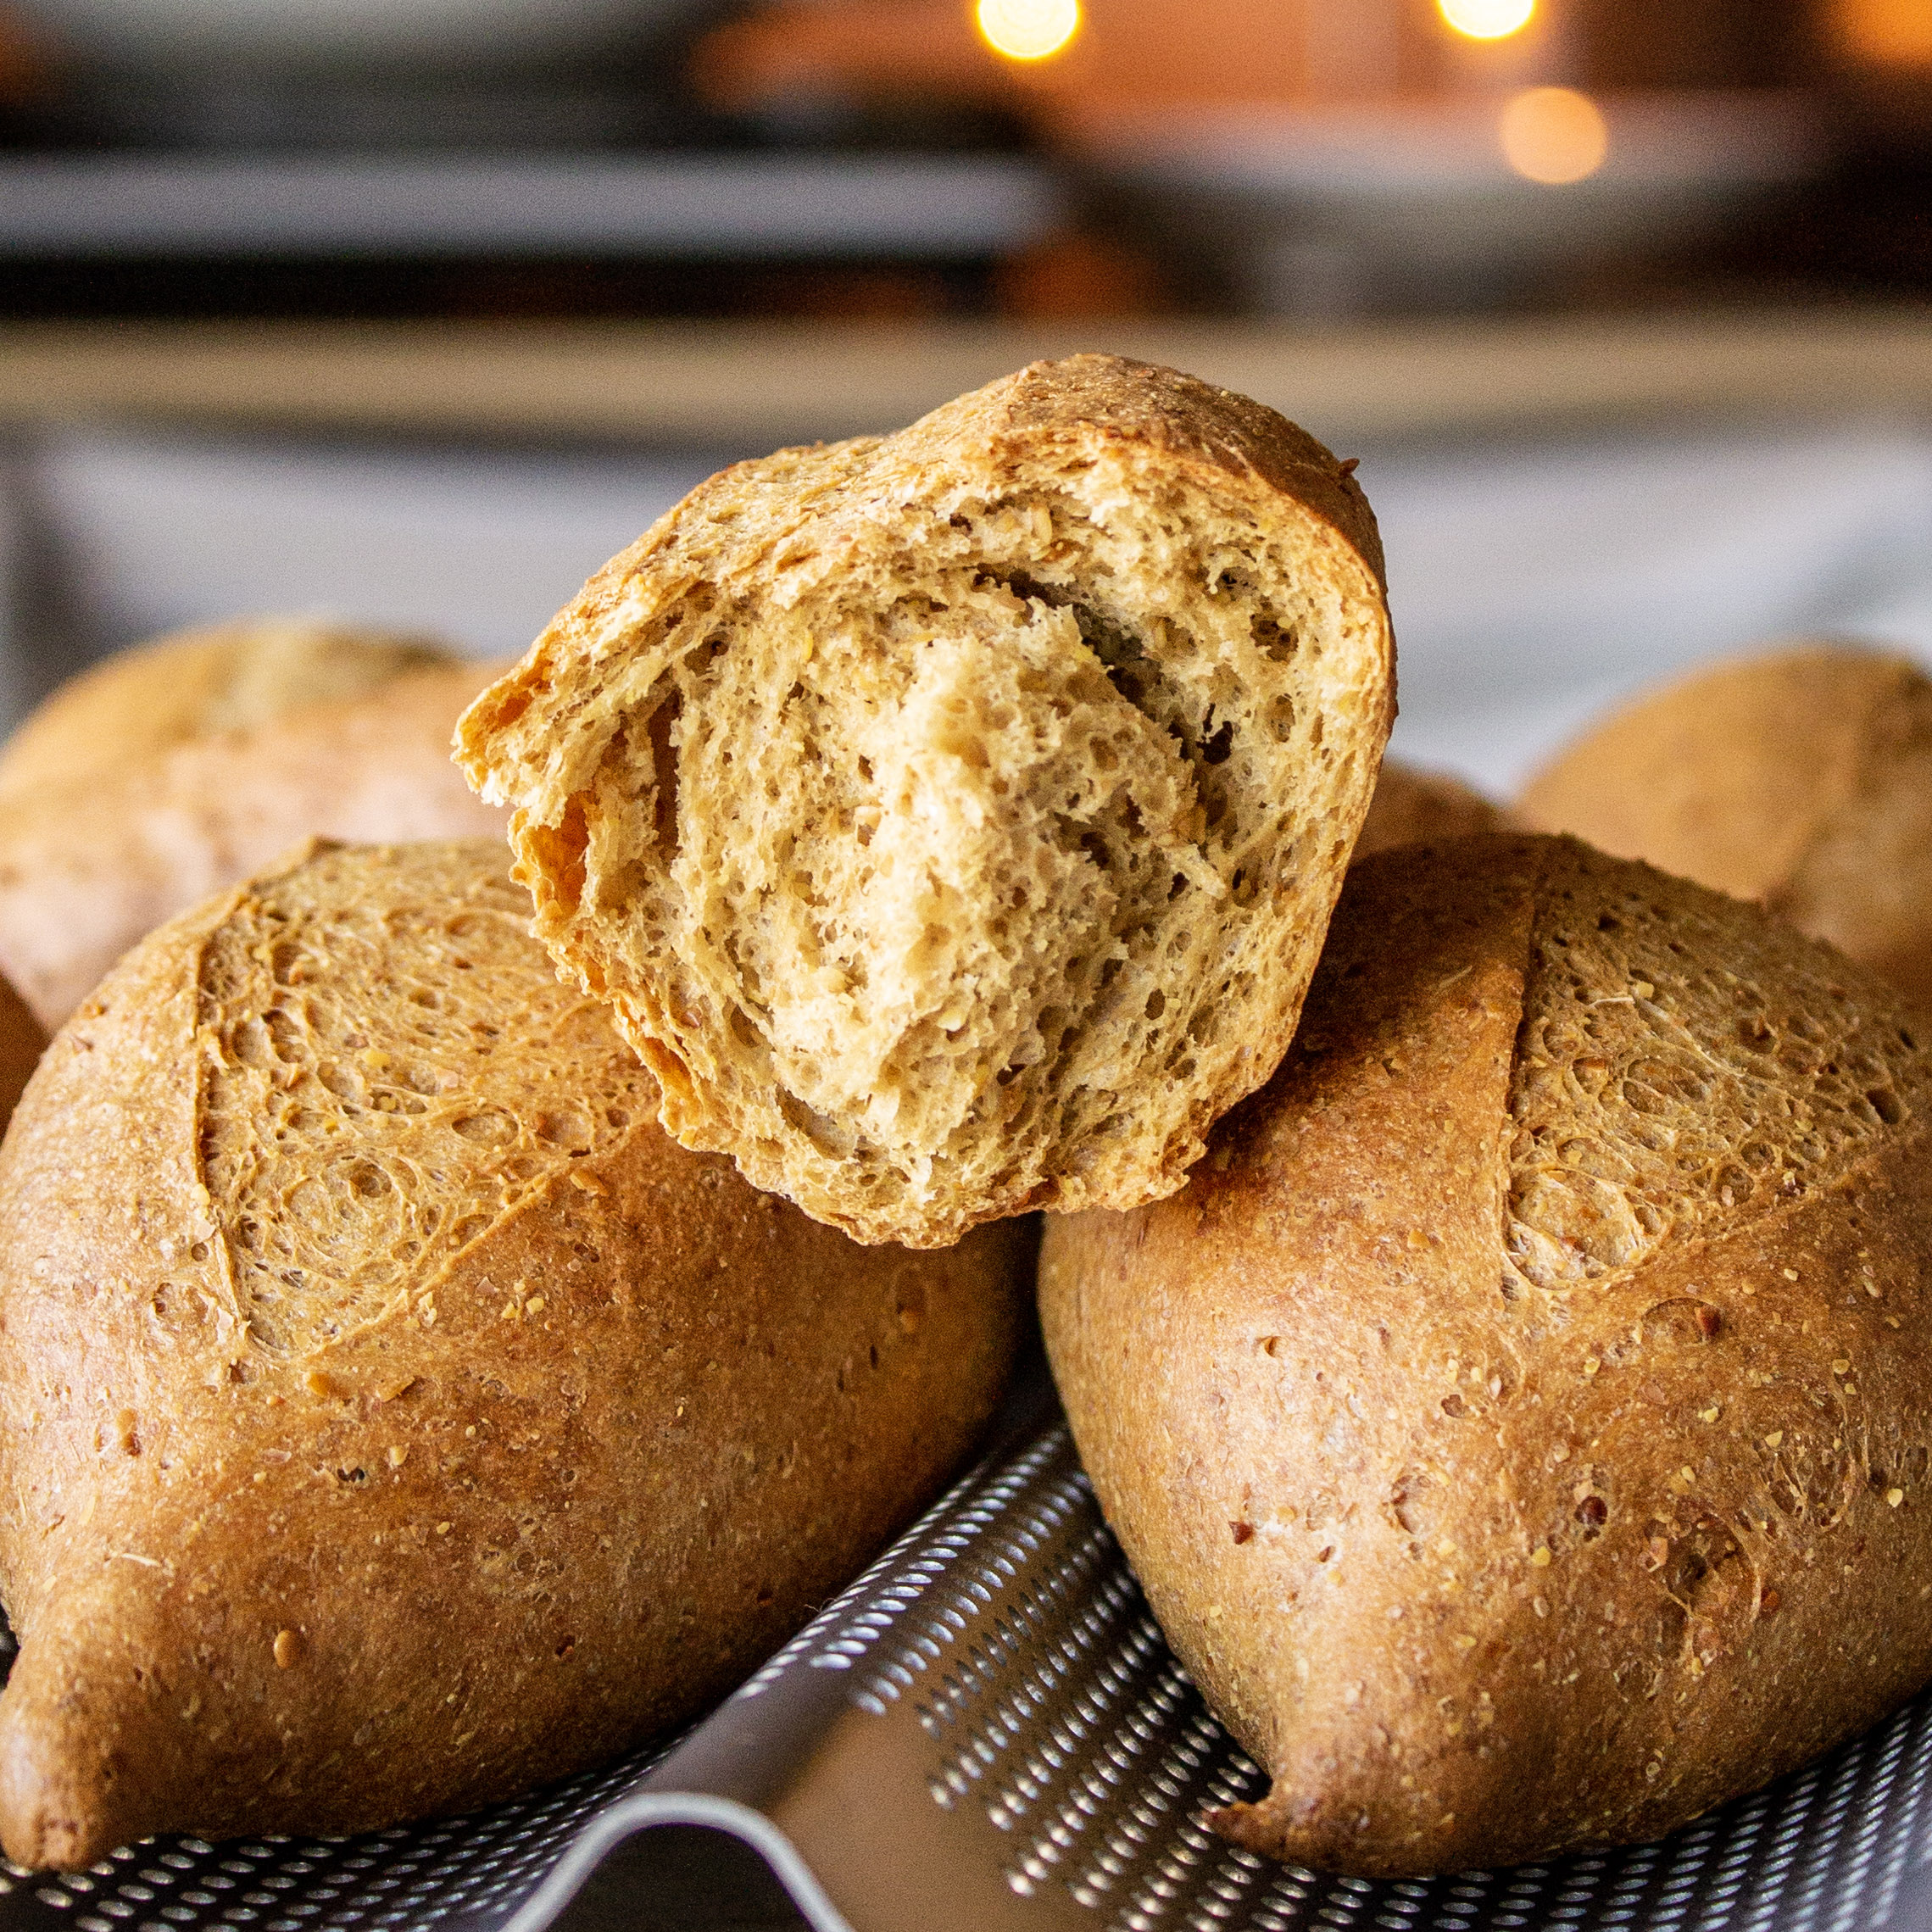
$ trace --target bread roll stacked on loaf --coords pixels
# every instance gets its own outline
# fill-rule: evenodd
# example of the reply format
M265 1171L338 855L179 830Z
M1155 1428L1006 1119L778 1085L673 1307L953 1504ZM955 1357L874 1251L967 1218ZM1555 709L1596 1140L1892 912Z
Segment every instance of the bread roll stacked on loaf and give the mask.
M64 685L21 726L0 754L0 961L45 1025L57 1026L127 947L164 920L238 879L309 834L371 841L483 836L500 832L501 818L471 797L448 761L448 735L460 710L498 666L465 664L420 639L271 617L183 634L119 654Z
M1828 940L1890 979L1923 1009L1932 1006L1932 681L1910 660L1851 645L1818 642L1745 658L1697 672L1637 700L1580 738L1528 782L1516 811L1522 821L1539 829L1572 832L1613 853L1635 857L1766 905L1803 931Z
M1751 906L1568 841L1525 837L1405 848L1351 873L1294 1050L1271 1085L1223 1122L1185 1193L1142 1211L1048 1224L1040 1298L1052 1364L1095 1489L1176 1651L1273 1787L1217 1822L1243 1845L1315 1866L1380 1875L1500 1867L1573 1846L1656 1837L1862 1728L1932 1677L1932 1051L1889 987Z
M1351 863L1398 845L1440 840L1504 830L1505 816L1492 802L1461 781L1447 774L1415 768L1386 758L1381 767L1377 787L1351 855Z
M721 1693L767 1653L921 1504L983 1426L1010 1361L1030 1252L1024 1227L989 1229L940 1256L859 1247L661 1133L654 1083L595 1004L557 980L498 843L312 849L151 935L56 1037L0 1150L0 1423L7 1450L0 1584L21 1649L0 1701L0 1839L20 1864L79 1867L151 1832L349 1832L494 1800L604 1758Z
M1168 370L1085 355L1027 369L888 437L783 452L712 478L601 573L461 725L459 754L486 798L514 806L511 838L537 901L537 931L562 965L604 998L662 1083L664 1122L685 1145L728 1151L748 1177L863 1239L944 1244L977 1222L1037 1207L1133 1205L1178 1187L1215 1116L1266 1078L1285 1050L1377 770L1393 710L1392 652L1373 519L1346 465L1269 409Z

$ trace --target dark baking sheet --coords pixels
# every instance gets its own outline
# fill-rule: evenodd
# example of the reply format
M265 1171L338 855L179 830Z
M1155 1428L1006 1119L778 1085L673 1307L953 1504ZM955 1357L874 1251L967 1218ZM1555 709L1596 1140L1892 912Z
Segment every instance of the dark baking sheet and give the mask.
M394 1932L645 1932L809 1925L824 1932L1276 1932L1377 1927L1400 1932L1929 1932L1932 1909L1932 1695L1779 1785L1703 1818L1668 1841L1502 1871L1379 1885L1282 1868L1221 1842L1199 1821L1203 1807L1261 1791L1266 1779L1214 1721L1164 1644L1100 1514L1047 1390L1036 1378L1005 1442L732 1699L682 1739L489 1813L350 1840L149 1840L72 1877L6 1874L0 1932L160 1932L221 1927L281 1932L340 1926Z

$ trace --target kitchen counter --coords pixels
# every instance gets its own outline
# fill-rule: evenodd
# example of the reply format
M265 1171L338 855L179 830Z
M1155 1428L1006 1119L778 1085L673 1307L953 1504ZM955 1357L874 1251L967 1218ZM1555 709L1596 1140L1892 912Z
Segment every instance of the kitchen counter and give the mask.
M1390 321L1321 330L1207 320L1098 320L1034 326L1001 323L42 323L0 325L0 429L105 421L287 427L314 431L749 446L888 429L1033 358L1101 347L1188 368L1272 403L1333 442L1433 438L1599 422L1932 411L1932 308L1891 306Z

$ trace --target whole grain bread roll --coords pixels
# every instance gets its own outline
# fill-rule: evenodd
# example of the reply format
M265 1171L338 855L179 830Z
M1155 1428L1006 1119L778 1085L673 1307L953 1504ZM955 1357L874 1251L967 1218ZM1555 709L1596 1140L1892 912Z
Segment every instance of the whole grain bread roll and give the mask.
M0 1590L21 1647L0 1702L0 1840L21 1865L77 1867L154 1831L345 1833L483 1803L604 1758L718 1695L770 1651L927 1499L986 1421L1011 1356L1031 1256L1023 1224L989 1230L942 1256L860 1247L671 1141L655 1125L654 1083L593 1001L558 981L495 842L359 849L317 845L169 925L136 948L56 1036L0 1150Z
M178 635L119 654L60 688L0 750L0 962L45 1026L57 1026L130 944L166 919L231 883L308 835L374 841L483 836L500 832L502 817L474 799L448 761L448 736L460 710L501 665L465 663L419 639L270 617Z
M749 1178L864 1240L942 1244L977 1223L1027 1209L1131 1205L1177 1188L1213 1117L1267 1077L1287 1046L1393 716L1392 651L1373 518L1347 465L1270 409L1172 371L1092 354L1035 366L947 405L898 435L781 453L713 477L609 565L462 721L459 755L487 799L512 805L511 835L543 940L561 964L604 998L662 1083L664 1124L686 1145L730 1152Z
M1273 1787L1215 1822L1251 1849L1321 1868L1382 1876L1503 1866L1583 1844L1646 1840L1768 1780L1868 1723L1932 1676L1932 1051L1893 991L1848 960L1735 900L1565 839L1489 838L1389 851L1350 874L1294 1047L1272 1083L1223 1122L1185 1192L1142 1211L1049 1224L1040 1300L1053 1367L1094 1487L1176 1651Z
M1464 782L1448 774L1415 767L1384 758L1369 809L1354 847L1350 863L1398 845L1434 841L1502 830L1506 821L1497 805Z
M1713 665L1640 697L1574 742L1529 780L1515 815L1536 829L1571 832L1615 854L1637 857L1739 896L1758 899L1803 931L1828 940L1889 978L1923 1009L1932 1006L1932 681L1910 660L1852 644L1806 643Z

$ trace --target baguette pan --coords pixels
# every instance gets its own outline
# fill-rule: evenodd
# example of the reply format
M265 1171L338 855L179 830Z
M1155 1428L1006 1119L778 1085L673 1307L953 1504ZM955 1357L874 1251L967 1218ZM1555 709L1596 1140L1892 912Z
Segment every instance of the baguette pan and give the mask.
M1923 1009L1932 1006L1932 681L1911 660L1853 645L1806 643L1711 666L1639 699L1586 733L1530 779L1516 814L1534 829L1572 832L1615 854L1639 857L1740 897L1757 899L1803 931L1829 941L1890 979Z
M1493 838L1391 850L1351 873L1294 1049L1272 1084L1226 1121L1185 1193L1131 1216L1092 1214L1048 1228L1040 1300L1052 1363L1095 1489L1178 1656L1274 1783L1264 1801L1220 1813L1220 1829L1254 1850L1327 1868L1384 1876L1506 1865L1578 1845L1651 1839L1866 1726L1932 1675L1932 1055L1888 988L1751 907L1564 839Z
M662 1135L651 1081L595 1004L556 980L499 842L356 849L317 846L174 922L138 946L57 1036L0 1151L0 1420L9 1461L0 1524L0 1589L22 1647L0 1701L0 1840L21 1865L84 1867L118 1844L161 1831L346 1833L481 1804L600 1760L716 1696L772 1649L927 1499L988 1417L1015 1344L1027 1229L994 1229L940 1256L860 1248Z
M171 638L117 656L57 691L0 753L0 962L45 1026L58 1026L128 946L167 918L224 888L309 834L376 841L491 835L502 819L475 800L448 761L448 734L459 711L498 666L463 663L421 642L279 620L262 620Z
M458 753L486 798L512 805L511 835L545 944L600 997L661 1081L665 1124L684 1144L730 1152L747 1177L865 1240L943 1244L978 1222L1033 1209L1133 1205L1178 1187L1215 1116L1266 1079L1286 1048L1393 717L1392 653L1373 520L1350 470L1272 411L1176 372L1094 354L1032 366L887 437L782 453L710 480L601 573L460 725Z
M1454 777L1384 759L1367 816L1353 849L1351 864L1396 845L1436 841L1505 829L1505 815L1489 800Z

